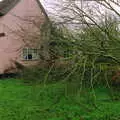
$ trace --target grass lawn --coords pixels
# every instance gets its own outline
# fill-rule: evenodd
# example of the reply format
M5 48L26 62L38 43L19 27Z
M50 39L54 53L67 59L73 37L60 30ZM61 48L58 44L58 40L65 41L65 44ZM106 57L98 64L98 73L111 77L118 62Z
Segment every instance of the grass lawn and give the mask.
M54 84L50 84L45 87L42 87L42 85L34 85L32 86L24 84L19 80L11 79L7 79L9 80L1 80L0 83L0 120L120 120L120 101L111 101L110 97L109 92L106 88L102 88L102 87L95 89L96 96L94 96L92 90L90 93L86 90L84 90L82 95L74 95L72 94L66 97L65 96L65 85L61 83Z

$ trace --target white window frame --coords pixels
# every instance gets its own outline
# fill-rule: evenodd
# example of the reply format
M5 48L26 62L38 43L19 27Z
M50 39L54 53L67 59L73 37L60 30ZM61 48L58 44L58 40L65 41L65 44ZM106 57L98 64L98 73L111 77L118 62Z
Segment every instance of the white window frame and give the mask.
M28 48L23 48L22 51L22 59L28 61L35 60L39 60L40 59L38 51L40 49L34 48L30 48L26 47ZM31 60L29 57L29 53L31 56ZM36 49L36 53L35 51ZM30 52L31 50L31 54ZM26 51L25 52L25 50L26 50ZM33 53L33 51L34 51L34 52ZM25 54L26 54L26 55L25 56ZM33 56L34 56L34 57L33 58Z

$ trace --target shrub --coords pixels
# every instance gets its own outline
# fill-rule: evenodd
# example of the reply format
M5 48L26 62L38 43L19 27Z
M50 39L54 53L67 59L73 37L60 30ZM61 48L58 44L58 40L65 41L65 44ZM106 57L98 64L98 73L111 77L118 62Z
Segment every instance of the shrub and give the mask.
M47 83L59 81L64 79L64 78L68 73L68 71L62 70L65 68L57 68L53 67L49 68L33 67L28 67L30 68L25 68L19 75L21 79L23 79L25 83Z

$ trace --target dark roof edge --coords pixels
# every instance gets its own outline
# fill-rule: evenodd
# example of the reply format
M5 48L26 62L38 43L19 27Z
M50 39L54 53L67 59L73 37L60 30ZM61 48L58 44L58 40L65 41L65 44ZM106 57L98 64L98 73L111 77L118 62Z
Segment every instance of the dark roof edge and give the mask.
M20 0L17 0L14 2L9 6L2 10L1 9L0 16L3 16L7 13L13 8L15 7L18 2L20 2Z
M39 0L36 0L39 5L39 6L42 10L42 11L45 15L48 21L50 21L50 20L43 6Z

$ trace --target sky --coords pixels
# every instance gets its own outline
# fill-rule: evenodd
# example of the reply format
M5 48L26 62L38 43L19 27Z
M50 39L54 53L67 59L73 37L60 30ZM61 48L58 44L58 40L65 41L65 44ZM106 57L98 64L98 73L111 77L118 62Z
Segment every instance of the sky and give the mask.
M61 21L61 18L59 17L61 14L61 12L63 16L64 14L64 13L59 11L58 13L58 11L60 7L59 5L59 7L54 4L59 3L62 5L62 1L66 1L64 0L40 0L47 13L50 18L56 21L60 21L59 20ZM100 11L100 13L101 14L101 13L106 14L106 12L104 11L107 11L107 15L108 14L113 16L113 15L117 16L116 15L114 12L107 9L105 10L104 7L100 6L98 6L97 6L97 4L93 3L96 1L91 1L87 1L87 4L89 2L90 4L89 3L89 7L93 12L94 16L97 15L98 16L99 14L96 10L97 8L98 10L98 7L99 7ZM115 4L110 4L117 10L120 14L120 7L113 5ZM72 13L71 12L67 12L67 15L72 16ZM98 18L98 20L96 21L100 21L99 20L99 17L97 17L95 18ZM81 6L78 2L77 4L80 6ZM100 14L100 16L100 17L104 18L102 16L104 15L101 16ZM85 7L86 11L87 9L86 8L88 7ZM118 19L120 17L119 15ZM94 7L96 6L96 8Z
M55 1L58 1L56 0L40 0L40 1L44 7L47 12L50 11L52 11L51 7L54 5Z
M58 8L55 7L55 3L57 3L61 1L62 0L40 0L45 9L49 14L49 12L53 12L55 11L53 10ZM114 6L115 9L120 12L120 7L116 6L112 4L110 5ZM64 1L65 0L63 0L63 1ZM118 0L118 1L119 1L120 0ZM53 9L53 8L54 8L54 9Z
M56 7L57 2L58 3L61 3L61 0L40 0L40 1L48 15L50 19L54 21L58 21L59 18L57 16L59 7Z

